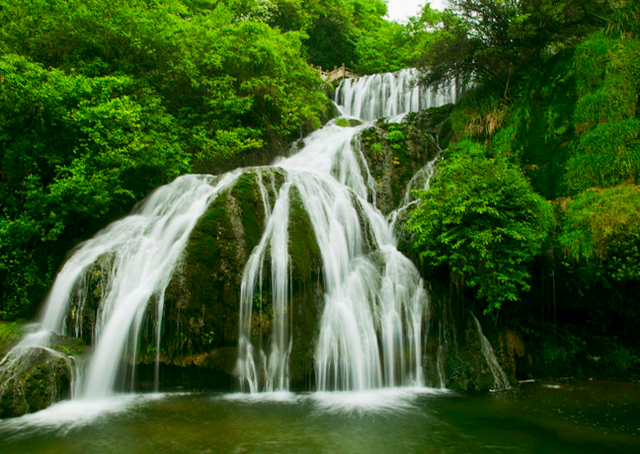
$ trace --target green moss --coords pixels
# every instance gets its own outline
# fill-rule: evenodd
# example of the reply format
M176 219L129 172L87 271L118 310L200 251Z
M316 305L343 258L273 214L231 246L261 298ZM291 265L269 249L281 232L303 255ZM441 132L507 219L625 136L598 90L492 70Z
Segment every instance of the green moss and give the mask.
M62 399L69 397L71 372L66 358L46 349L34 348L25 353L20 359L19 365L9 370L0 370L0 418L5 417L19 416L26 413L39 411Z
M58 351L68 356L78 357L85 353L87 348L87 344L84 339L72 337L60 336L53 344L53 348Z
M317 336L319 316L318 300L324 294L321 275L322 265L321 253L317 243L311 222L297 190L293 187L290 196L289 231L289 251L291 267L291 278L292 334L293 342L289 365L292 384L302 384L313 369L313 359L315 340Z
M265 225L265 210L258 179L261 178L268 205L273 206L285 178L280 170L250 169L240 176L234 186L220 194L200 220L191 235L182 264L167 289L162 341L160 355L162 363L178 365L206 360L202 367L224 370L230 374L228 356L223 354L225 363L217 363L215 351L237 350L240 289L245 264L254 248L259 244ZM297 190L292 189L289 223L290 237L289 249L292 277L290 294L293 346L290 368L293 382L302 381L313 368L313 347L317 329L319 309L316 299L323 294L321 280L321 257L312 226ZM267 344L272 318L272 295L270 275L268 271L264 273L261 291L254 294L252 321L252 342L257 346ZM146 339L139 344L152 346L142 348L137 359L150 362L155 358L155 342L151 328ZM265 271L270 269L270 258L268 253L264 265Z
M280 172L263 169L250 169L241 175L233 186L219 195L195 227L191 235L182 264L167 289L166 319L163 325L165 333L162 338L161 355L172 358L198 354L225 347L237 346L240 288L245 263L261 238L265 222L264 204L258 184L258 177L262 178L264 188L268 194L268 203L273 204L284 179Z
M404 135L401 130L395 129L388 132L386 139L389 143L391 148L395 151L400 151L406 148L406 140Z
M337 119L335 124L338 126L343 127L353 127L361 125L363 123L359 120L355 119L350 119L342 117Z
M321 266L321 255L309 217L305 210L299 194L297 190L292 188L290 198L289 231L289 252L292 268L292 274L295 279L310 279L317 271Z
M18 342L23 332L24 328L24 324L19 322L4 322L0 321L0 356L4 356L11 346Z

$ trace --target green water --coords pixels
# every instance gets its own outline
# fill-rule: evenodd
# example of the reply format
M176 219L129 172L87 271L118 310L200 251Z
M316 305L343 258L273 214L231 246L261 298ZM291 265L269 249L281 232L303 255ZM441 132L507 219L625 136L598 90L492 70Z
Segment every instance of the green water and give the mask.
M363 395L342 393L269 395L256 398L234 395L210 394L180 394L145 396L125 396L118 400L99 403L65 404L31 416L0 421L0 453L344 453L640 453L640 385L606 383L581 383L551 388L538 385L526 385L517 390L486 395L405 391L390 391Z

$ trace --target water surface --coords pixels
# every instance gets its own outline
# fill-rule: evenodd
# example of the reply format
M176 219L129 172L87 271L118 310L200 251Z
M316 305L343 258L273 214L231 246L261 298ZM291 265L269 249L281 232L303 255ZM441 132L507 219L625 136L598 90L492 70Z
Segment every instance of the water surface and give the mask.
M474 395L427 389L395 389L364 393L343 392L306 394L275 393L252 396L245 394L163 394L122 396L116 399L88 402L65 402L33 415L0 421L0 452L5 453L237 453L622 453L640 452L640 386L631 384L601 383L579 383L549 386L525 385L521 389L487 395Z

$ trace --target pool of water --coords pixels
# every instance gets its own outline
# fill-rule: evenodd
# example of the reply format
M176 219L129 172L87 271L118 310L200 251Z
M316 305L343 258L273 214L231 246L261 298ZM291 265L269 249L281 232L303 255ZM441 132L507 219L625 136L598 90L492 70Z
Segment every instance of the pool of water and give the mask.
M640 384L586 383L553 385L527 384L519 389L491 394L471 395L431 389L396 389L365 393L325 393L303 394L281 393L252 396L244 394L178 394L126 395L104 401L64 402L38 413L19 418L0 420L0 453L11 453L340 453L627 453L640 452Z

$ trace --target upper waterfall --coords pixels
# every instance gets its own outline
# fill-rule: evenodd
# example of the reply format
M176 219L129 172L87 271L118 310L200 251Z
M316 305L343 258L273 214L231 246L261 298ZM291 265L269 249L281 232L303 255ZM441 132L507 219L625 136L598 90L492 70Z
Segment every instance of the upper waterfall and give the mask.
M427 89L417 84L417 71L413 69L406 69L393 73L375 74L355 79L346 79L342 81L336 90L334 100L343 115L354 117L367 121L371 121L383 118L390 118L397 121L404 114L456 102L459 96L457 85L453 82L437 89Z

